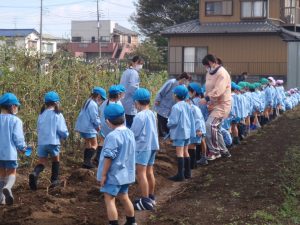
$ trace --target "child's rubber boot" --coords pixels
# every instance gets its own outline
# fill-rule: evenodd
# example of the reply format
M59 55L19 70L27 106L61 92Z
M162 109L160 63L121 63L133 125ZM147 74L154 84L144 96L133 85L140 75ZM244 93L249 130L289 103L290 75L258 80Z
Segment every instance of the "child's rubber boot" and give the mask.
M49 188L54 188L61 185L61 183L59 179L59 177L60 163L58 162L52 162L52 167L51 182L51 186L50 184Z
M178 182L184 181L185 177L184 179L184 158L182 157L177 157L178 171L176 175L172 177L168 178L173 181Z
M233 143L234 145L238 145L241 144L239 137L233 137Z
M191 174L191 161L190 157L185 157L184 160L184 175L185 179L190 179L192 177Z
M194 149L188 149L188 151L190 158L190 168L193 169L197 168L196 159L196 150Z
M196 145L196 149L195 154L196 161L200 160L201 158L201 145Z
M3 188L3 194L5 197L5 201L6 205L13 205L14 201L14 197L13 197L11 189L5 188Z
M29 176L29 186L31 190L37 190L37 183L39 175L44 169L45 168L43 164L38 164L34 169L34 170Z
M98 167L99 163L99 159L102 151L102 146L98 146L96 152L96 154L94 158L93 162L96 167Z
M87 169L91 169L95 168L94 164L92 163L92 159L95 153L95 150L92 148L88 149L85 149L84 154L84 161L82 167L83 168Z

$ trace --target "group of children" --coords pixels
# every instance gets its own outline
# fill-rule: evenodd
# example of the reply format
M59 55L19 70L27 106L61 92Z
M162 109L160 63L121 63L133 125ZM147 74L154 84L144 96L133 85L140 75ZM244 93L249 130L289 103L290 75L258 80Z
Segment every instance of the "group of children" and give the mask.
M97 177L104 195L109 224L118 225L118 215L115 202L117 196L125 208L126 220L126 225L136 225L134 210L152 210L156 204L154 192L155 188L155 180L153 168L159 145L156 117L150 107L151 92L144 88L138 88L133 95L134 106L138 112L133 118L131 126L126 125L124 108L121 102L126 91L123 85L114 85L109 88L107 97L105 89L98 87L93 88L91 95L84 103L77 119L75 129L85 141L85 147L82 167L88 169L97 168ZM270 77L267 79L263 78L261 82L251 84L246 82L232 83L232 104L230 116L223 121L222 132L226 145L239 144L240 140L249 133L251 129L256 129L286 110L292 109L300 103L300 93L298 89L292 89L285 93L283 86L283 81ZM205 142L205 122L209 114L207 106L200 103L205 91L198 83L193 82L176 86L173 90L174 105L169 116L167 125L170 130L169 137L176 148L177 164L178 169L176 175L169 178L174 181L181 181L191 178L191 170L195 168L197 164L207 165L209 159ZM15 183L18 154L24 152L26 148L21 120L16 116L20 102L13 93L5 93L0 98L1 113L0 118L0 204L13 205L12 187ZM44 103L38 118L37 127L38 138L37 153L39 160L33 171L29 176L29 185L31 190L37 190L39 174L44 170L49 154L52 159L51 188L60 185L59 176L59 166L60 140L67 138L69 134L64 117L59 109L60 103L60 97L56 92L52 91L45 94ZM128 196L129 185L135 182L137 176L141 197L132 202Z

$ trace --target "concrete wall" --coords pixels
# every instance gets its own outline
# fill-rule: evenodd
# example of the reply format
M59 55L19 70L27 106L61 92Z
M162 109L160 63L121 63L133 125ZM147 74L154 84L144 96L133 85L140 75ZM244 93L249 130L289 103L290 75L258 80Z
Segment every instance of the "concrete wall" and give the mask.
M289 88L300 87L300 46L300 42L289 42L288 45L288 72L287 81L288 79L287 86Z
M72 21L71 24L71 36L74 37L81 37L81 42L91 42L93 36L94 37L97 42L98 34L97 25L97 21ZM109 20L101 20L100 23L100 37L103 36L108 37L109 35L110 37L113 32L113 28L115 27L115 23Z

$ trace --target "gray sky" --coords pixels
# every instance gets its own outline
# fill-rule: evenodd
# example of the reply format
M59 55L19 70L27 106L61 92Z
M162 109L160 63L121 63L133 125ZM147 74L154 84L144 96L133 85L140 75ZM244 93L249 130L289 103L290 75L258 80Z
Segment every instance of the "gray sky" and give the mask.
M71 32L71 20L96 20L97 16L96 11L97 7L96 0L43 0L43 4L44 8L43 13L43 32L49 34L59 37L69 37ZM4 0L0 0L0 28L9 28L13 29L16 28L34 28L39 32L40 10L40 0L16 0L10 1ZM129 20L130 15L135 12L135 8L133 4L134 0L99 0L101 12L101 19L109 19L114 21L121 25L130 29L134 29L133 25Z

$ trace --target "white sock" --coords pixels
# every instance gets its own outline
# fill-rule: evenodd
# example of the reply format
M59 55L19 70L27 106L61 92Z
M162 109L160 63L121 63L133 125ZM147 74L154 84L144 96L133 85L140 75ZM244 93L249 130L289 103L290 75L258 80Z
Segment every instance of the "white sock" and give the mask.
M8 175L10 176L6 177L6 183L4 187L5 188L9 189L10 191L15 183L16 179L16 175Z

